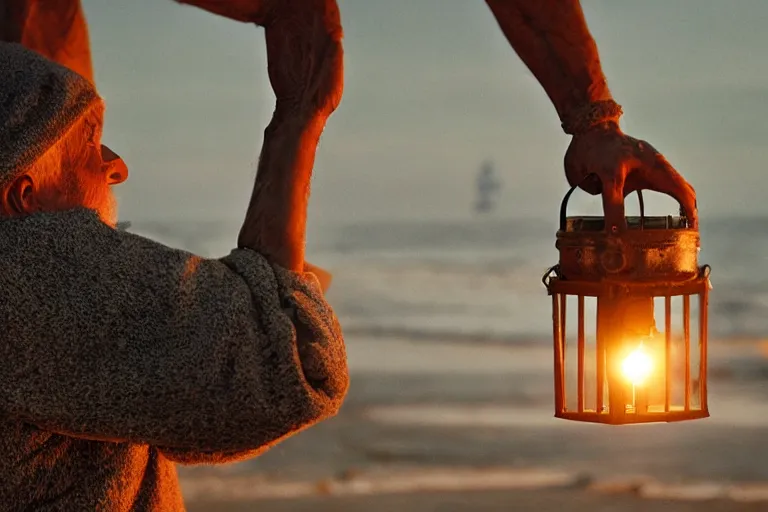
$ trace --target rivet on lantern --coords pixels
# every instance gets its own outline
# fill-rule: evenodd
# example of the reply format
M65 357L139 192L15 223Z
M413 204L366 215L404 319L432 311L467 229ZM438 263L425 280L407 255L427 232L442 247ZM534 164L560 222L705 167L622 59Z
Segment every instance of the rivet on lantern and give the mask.
M645 217L642 192L638 190L640 217L626 217L627 230L607 229L604 217L567 217L567 205L574 186L562 200L556 246L560 255L560 261L545 274L543 281L552 300L555 384L555 416L563 419L619 425L623 424L682 421L708 417L707 396L707 314L710 266L698 267L699 231L688 226L686 216ZM656 318L663 318L663 325L657 326ZM692 316L698 327L691 330Z

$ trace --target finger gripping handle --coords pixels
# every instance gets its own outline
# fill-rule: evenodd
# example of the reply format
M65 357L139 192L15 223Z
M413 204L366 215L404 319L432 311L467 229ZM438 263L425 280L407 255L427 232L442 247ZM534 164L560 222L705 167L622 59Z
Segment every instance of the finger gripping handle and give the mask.
M567 208L570 197L576 189L580 187L589 179L594 176L594 174L590 174L583 179L582 181L571 187L565 195L561 203L560 210L560 230L565 232L567 225ZM637 192L640 211L640 225L641 229L644 227L646 218L645 215L645 208L644 197L642 193L642 190L638 189ZM684 213L682 205L680 205L680 215L684 217Z

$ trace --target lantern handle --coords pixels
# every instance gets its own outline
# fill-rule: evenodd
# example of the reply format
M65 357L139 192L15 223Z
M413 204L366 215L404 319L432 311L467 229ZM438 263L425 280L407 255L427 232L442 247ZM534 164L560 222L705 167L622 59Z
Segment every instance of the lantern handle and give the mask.
M561 265L557 264L548 269L545 273L542 278L542 282L549 291L551 280L553 276L561 279L560 266Z
M591 177L597 175L593 174L589 174L579 183L571 187L565 195L561 203L560 210L560 230L565 232L567 221L567 205L572 193ZM640 228L643 229L645 221L645 207L643 194L641 189L637 189L640 212Z

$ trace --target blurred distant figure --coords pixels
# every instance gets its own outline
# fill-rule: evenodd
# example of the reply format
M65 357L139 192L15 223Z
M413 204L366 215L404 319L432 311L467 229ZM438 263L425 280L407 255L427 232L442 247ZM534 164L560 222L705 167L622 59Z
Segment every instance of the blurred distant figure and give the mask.
M479 171L476 179L477 195L474 209L477 214L486 214L492 212L495 207L495 198L500 190L502 185L500 180L496 176L495 170L491 162L484 162Z

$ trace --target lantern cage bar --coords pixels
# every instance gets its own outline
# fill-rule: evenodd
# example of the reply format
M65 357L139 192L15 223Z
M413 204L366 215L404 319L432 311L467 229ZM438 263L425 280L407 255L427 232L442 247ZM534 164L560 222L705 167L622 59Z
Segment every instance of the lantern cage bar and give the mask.
M648 283L633 285L621 284L620 289L608 284L570 282L557 275L558 268L551 269L546 280L552 300L554 345L555 397L555 416L562 419L609 424L619 424L684 421L708 417L707 394L707 307L709 284L709 266L703 266L697 278L670 288ZM653 309L662 327L643 338L623 338L616 325L610 325L612 318L600 319L601 310L635 299L653 301ZM635 344L644 344L655 362L647 382L638 385L626 381L619 368L624 351L635 348Z
M555 416L563 419L616 425L623 424L684 421L708 417L707 388L707 350L709 265L698 266L699 232L688 226L686 217L646 217L640 191L640 217L627 217L624 230L607 229L603 217L565 217L566 205L574 186L563 199L557 245L561 260L544 275L543 281L552 299L554 354Z

